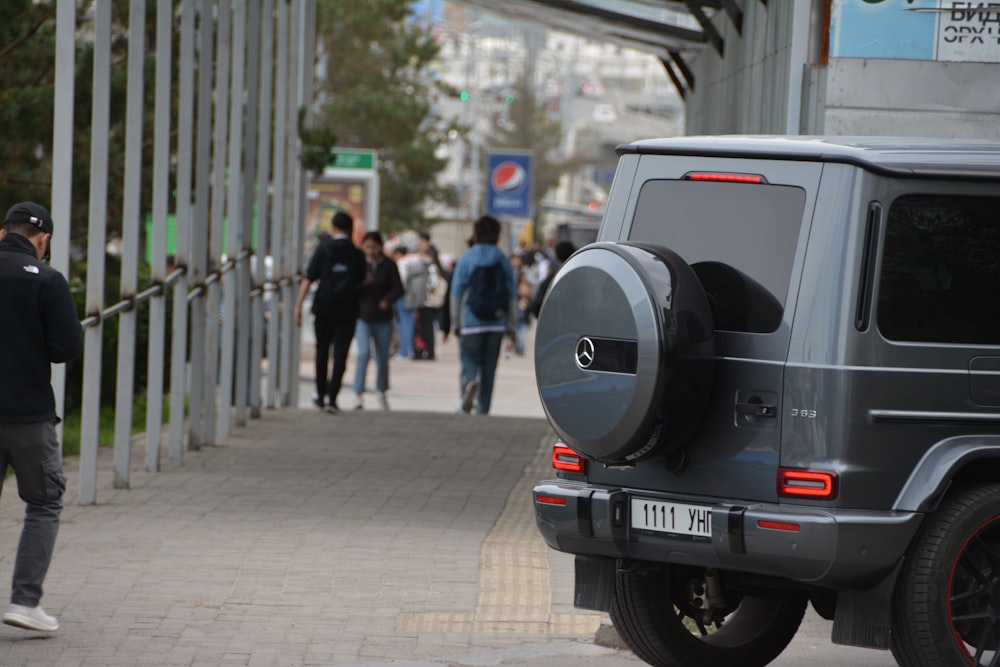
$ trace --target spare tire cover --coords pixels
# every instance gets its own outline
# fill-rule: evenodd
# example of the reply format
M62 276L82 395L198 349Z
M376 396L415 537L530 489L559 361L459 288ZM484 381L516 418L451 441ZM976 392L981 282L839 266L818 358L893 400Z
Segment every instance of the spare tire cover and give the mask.
M571 448L591 458L608 463L634 461L652 452L661 441L664 397L679 349L689 354L691 345L712 341L711 313L703 289L691 269L676 253L659 246L604 242L588 245L573 255L560 269L548 292L537 323L535 342L536 380L543 408L555 431Z

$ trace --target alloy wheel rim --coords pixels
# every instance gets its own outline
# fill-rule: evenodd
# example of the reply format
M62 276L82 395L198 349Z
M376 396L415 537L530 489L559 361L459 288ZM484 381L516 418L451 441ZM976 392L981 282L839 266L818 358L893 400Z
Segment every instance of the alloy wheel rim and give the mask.
M976 667L1000 667L1000 653L997 649L1000 644L1000 519L994 518L977 528L964 544L953 566L949 584L949 618L953 637L959 650L968 663Z

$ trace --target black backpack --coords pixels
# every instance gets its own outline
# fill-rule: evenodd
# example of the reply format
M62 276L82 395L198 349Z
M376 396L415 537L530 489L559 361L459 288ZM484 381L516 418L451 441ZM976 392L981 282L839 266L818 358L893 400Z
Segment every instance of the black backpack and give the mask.
M317 251L323 253L319 274L319 285L316 293L314 310L325 312L333 310L342 310L346 307L356 307L360 293L360 286L363 271L364 261L363 254L348 241L340 242L328 238Z
M470 278L466 298L466 302L476 317L484 321L493 321L505 318L508 312L510 296L506 276L500 261L493 264L478 266L473 271Z
M356 302L359 296L359 286L350 266L344 262L334 262L327 273L321 278L318 297L332 305L341 305Z

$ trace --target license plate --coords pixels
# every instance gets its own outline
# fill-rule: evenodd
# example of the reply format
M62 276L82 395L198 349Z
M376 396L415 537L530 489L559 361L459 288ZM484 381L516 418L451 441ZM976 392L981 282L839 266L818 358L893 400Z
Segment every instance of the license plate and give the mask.
M641 498L631 498L631 527L637 529L700 537L711 537L711 508L707 506L658 501Z

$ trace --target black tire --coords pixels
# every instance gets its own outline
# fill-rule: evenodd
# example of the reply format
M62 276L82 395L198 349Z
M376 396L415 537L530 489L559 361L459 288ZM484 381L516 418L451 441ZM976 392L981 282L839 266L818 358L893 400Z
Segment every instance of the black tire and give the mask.
M653 244L603 243L587 245L563 264L549 288L539 316L535 338L535 374L542 405L553 428L570 447L592 459L606 463L633 462L651 455L665 444L682 445L699 425L711 391L714 348L714 327L708 299L695 272L674 251Z
M961 487L951 491L936 511L928 516L910 548L894 592L891 649L898 662L905 667L940 667L1000 664L997 647L1000 642L1000 484L984 484Z
M708 626L714 629L701 636L694 634L685 623L685 619L697 615L680 600L678 578L671 575L671 565L643 574L619 570L611 613L612 622L621 638L639 658L655 667L761 667L773 661L785 648L797 632L808 603L806 596L795 593L782 593L771 597L743 596L732 601L732 609L721 626Z

